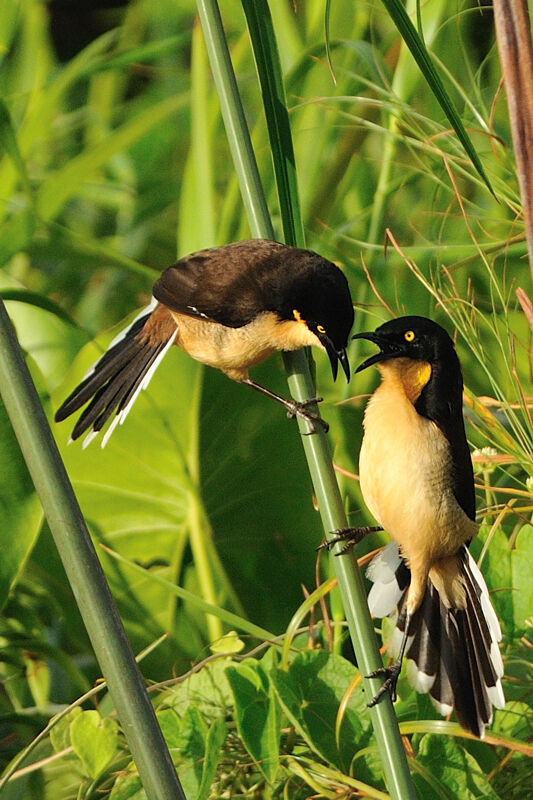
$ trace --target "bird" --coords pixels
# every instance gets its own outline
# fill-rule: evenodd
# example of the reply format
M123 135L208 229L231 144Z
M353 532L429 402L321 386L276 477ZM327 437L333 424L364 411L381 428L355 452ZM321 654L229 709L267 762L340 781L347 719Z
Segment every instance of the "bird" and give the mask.
M463 381L460 363L452 340L444 328L426 317L406 316L390 320L371 332L356 333L354 339L367 339L380 349L356 368L356 374L376 364L382 381L368 402L364 414L364 430L359 459L359 478L364 502L379 525L335 530L326 545L343 542L339 555L360 541L369 531L386 530L392 540L370 564L367 575L373 584L368 599L372 616L391 617L396 622L388 647L394 662L371 673L369 677L384 677L384 683L367 705L374 706L387 691L395 702L396 686L404 656L407 660L407 678L417 692L428 693L437 711L446 716L453 710L462 728L481 739L493 717L493 708L503 708L505 702L501 682L504 670L498 645L502 636L498 619L491 602L485 581L467 546L477 534L474 481L462 410Z
M348 381L351 376L346 350L354 314L348 283L341 269L315 252L266 239L253 239L202 250L183 257L164 271L154 285L152 300L110 344L107 350L90 368L82 381L60 406L55 415L56 422L62 421L88 403L74 426L70 442L88 431L82 446L87 446L115 413L102 439L103 448L116 426L123 423L141 390L147 387L155 371L172 345L176 345L197 361L219 369L231 379L250 387L282 404L290 417L298 416L308 419L312 433L316 423L329 427L320 416L307 407L322 400L316 397L302 402L286 399L251 379L247 371L277 351L293 351L311 344L327 352L335 381L340 363Z

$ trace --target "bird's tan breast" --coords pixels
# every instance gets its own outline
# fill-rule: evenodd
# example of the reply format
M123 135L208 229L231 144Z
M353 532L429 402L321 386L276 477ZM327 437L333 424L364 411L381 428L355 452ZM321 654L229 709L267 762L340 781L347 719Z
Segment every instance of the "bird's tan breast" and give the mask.
M277 350L290 350L313 344L319 344L318 339L302 324L290 321L282 323L273 312L264 312L246 326L233 328L170 311L178 329L176 344L193 358L203 363L221 370L234 380L242 380L246 378L248 369L260 363Z
M393 539L397 541L408 559L417 554L431 563L436 559L456 552L459 546L473 536L477 528L460 507L453 493L451 453L447 440L434 422L418 414L411 399L407 396L404 383L394 375L382 373L383 381L368 403L364 421L364 433L359 465L361 488L365 502L373 515Z

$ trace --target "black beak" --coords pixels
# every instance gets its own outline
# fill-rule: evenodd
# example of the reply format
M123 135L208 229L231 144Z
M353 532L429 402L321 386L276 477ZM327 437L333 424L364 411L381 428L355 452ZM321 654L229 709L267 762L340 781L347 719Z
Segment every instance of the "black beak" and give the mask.
M340 362L348 382L349 382L351 376L350 369L345 348L338 350L335 347L331 339L327 336L321 336L320 340L325 348L329 358L332 371L333 379L335 382L338 371L338 363Z
M374 342L381 350L366 360L356 368L355 373L356 374L375 364L388 359L401 356L401 349L393 345L377 332L364 332L353 335L352 339L365 339Z
M350 381L351 375L350 367L347 356L346 350L344 348L337 352L338 357L348 382Z

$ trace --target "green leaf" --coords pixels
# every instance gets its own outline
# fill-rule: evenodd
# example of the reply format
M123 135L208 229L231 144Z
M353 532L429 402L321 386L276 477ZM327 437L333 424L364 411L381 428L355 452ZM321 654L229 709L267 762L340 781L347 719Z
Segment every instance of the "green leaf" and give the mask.
M176 749L180 746L180 731L181 723L180 718L176 712L171 708L166 708L157 712L157 719L168 747L172 756L172 751Z
M514 623L516 635L522 635L526 628L531 628L533 620L533 525L523 525L516 539L515 546L511 553L513 609Z
M150 579L153 574L202 596L194 568L185 562L192 500L197 494L187 466L200 420L202 428L199 447L201 499L215 534L206 526L204 534L207 559L219 592L216 603L243 613L230 591L256 610L257 618L271 623L268 630L279 630L300 600L300 582L311 584L314 578L313 560L305 558L310 540L319 543L318 517L311 503L309 482L295 424L288 420L277 404L207 368L203 373L203 389L200 411L192 401L202 367L173 347L145 392L141 392L125 424L115 431L103 451L96 440L84 451L79 442L65 446L75 418L55 426L55 433L84 513L96 538L146 570L145 578L139 578L139 570L124 566L104 555L106 572L136 650L165 631L170 633L169 640L155 655L165 665L167 658L196 658L206 643L205 629L196 608L177 599L172 591ZM75 362L66 385L54 395L56 408L108 344L110 332L85 348ZM282 395L287 390L276 358L259 368L254 377ZM219 556L231 579L232 588L217 565ZM260 597L257 592L258 570L266 582ZM288 473L281 452L291 452L291 469ZM246 547L250 530L254 532L254 548ZM287 509L281 526L278 508ZM265 447L267 441L276 441L276 447ZM236 526L235 519L247 520L245 524ZM280 602L271 603L273 592Z
M427 734L421 738L415 762L423 768L423 774L428 777L429 782L416 772L413 777L420 796L427 800L480 800L499 800L475 758L450 737Z
M273 670L270 675L282 706L292 724L304 738L313 751L328 762L347 771L355 751L367 745L371 734L369 714L361 687L357 686L352 693L345 710L338 743L336 741L336 724L340 702L357 671L354 666L340 656L317 651L300 653L291 664L288 671Z
M31 188L25 164L19 149L15 132L13 128L9 112L3 100L0 97L0 146L8 155L11 159L15 167L25 192L30 199L32 198Z
M53 219L71 196L79 191L83 182L89 178L95 171L106 163L117 153L127 148L140 139L155 126L163 123L187 102L187 97L183 95L176 96L172 95L150 106L128 120L120 127L91 149L83 151L61 168L52 173L43 183L38 191L37 204L40 213L45 220Z
M14 213L6 219L0 222L0 265L5 265L13 256L27 248L34 234L36 226L35 215L30 209L25 208L17 213Z
M216 774L222 746L225 740L227 731L225 721L219 717L213 722L209 728L206 741L206 746L202 778L198 793L197 800L205 800L210 793L211 786Z
M213 644L212 644L210 648L213 653L230 655L241 652L244 648L245 644L235 631L230 631Z
M481 566L481 570L490 589L498 590L491 592L491 598L498 616L508 636L514 637L514 594L512 587L511 554L507 537L500 527L491 534L490 544L486 552ZM474 541L472 546L473 554L478 555L478 551L486 535L486 530L483 530Z
M54 752L58 753L71 746L71 733L70 729L71 725L83 712L78 705L67 714L59 719L54 725L50 731L50 739Z
M245 12L261 87L265 115L267 122L283 226L284 240L288 245L304 246L305 240L300 212L295 159L279 54L268 3L263 0L243 0L243 8Z
M227 659L219 659L206 664L196 672L192 673L187 679L174 688L168 690L164 697L166 705L175 709L182 716L189 708L193 707L200 711L208 719L213 719L219 716L224 716L233 704L232 692L225 673L231 662ZM171 746L177 746L174 742Z
M83 764L89 776L96 778L113 758L117 750L118 744L118 727L116 722L108 718L102 718L97 710L84 711L71 722L70 729L71 740L74 751Z
M6 306L11 320L15 328L19 342L24 351L28 352L35 361L46 382L46 389L50 392L62 381L76 354L87 341L87 334L77 326L73 324L57 305L41 295L8 286L4 288L6 281L0 275L0 292L7 302Z
M75 324L69 314L58 304L46 296L29 290L12 288L14 289L2 289L1 293L4 302L11 301L26 303L50 312L74 327Z
M208 729L199 711L194 707L190 707L181 721L179 736L179 746L180 754L177 767L183 789L187 797L196 800L206 800L209 794L211 785L215 776L220 754L220 750L226 734L226 727L222 718L216 719Z
M279 763L280 714L273 688L261 664L253 659L247 659L237 666L228 667L226 675L232 690L235 702L235 716L239 732L244 744L251 756L271 784L275 779Z
M50 698L50 685L51 681L49 665L43 660L39 659L34 653L24 656L24 663L26 680L36 707L45 714L47 709Z
M146 800L146 794L142 786L140 778L136 772L122 773L117 777L112 790L109 796L109 800ZM135 770L132 765L132 770Z
M418 65L424 77L457 135L457 136L477 171L492 194L493 190L479 158L451 99L444 86L439 74L436 70L429 53L423 41L412 22L404 6L400 0L382 0L383 3L402 37Z
M2 467L2 480L0 484L0 609L5 604L10 590L16 582L35 543L43 521L43 512L25 463L2 401L0 399L0 463Z
M181 189L178 221L178 240L181 254L188 253L217 244L215 230L215 216L214 175L212 165L212 154L214 147L213 127L209 99L211 95L209 69L204 40L199 22L193 27L191 53L191 143L184 169L184 178ZM202 213L197 212L201 207Z

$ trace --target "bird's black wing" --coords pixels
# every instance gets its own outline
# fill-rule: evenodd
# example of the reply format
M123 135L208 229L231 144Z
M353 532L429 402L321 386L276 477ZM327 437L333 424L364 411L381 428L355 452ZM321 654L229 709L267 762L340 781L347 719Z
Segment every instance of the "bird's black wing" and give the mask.
M164 271L153 287L153 293L157 300L176 312L220 323L229 327L241 327L249 323L260 313L271 309L270 294L272 278L280 272L289 253L293 249L273 241L256 239L205 250L186 256Z
M450 446L452 458L452 484L454 494L459 504L470 519L475 520L476 514L474 481L471 457L466 438L462 416L461 419L441 426Z
M438 425L449 443L451 454L451 478L454 495L461 507L470 519L475 520L476 515L474 482L471 457L466 437L462 408L462 400L463 384L459 361L454 350L443 355L441 359L432 364L432 374L415 405L418 412L432 420Z

